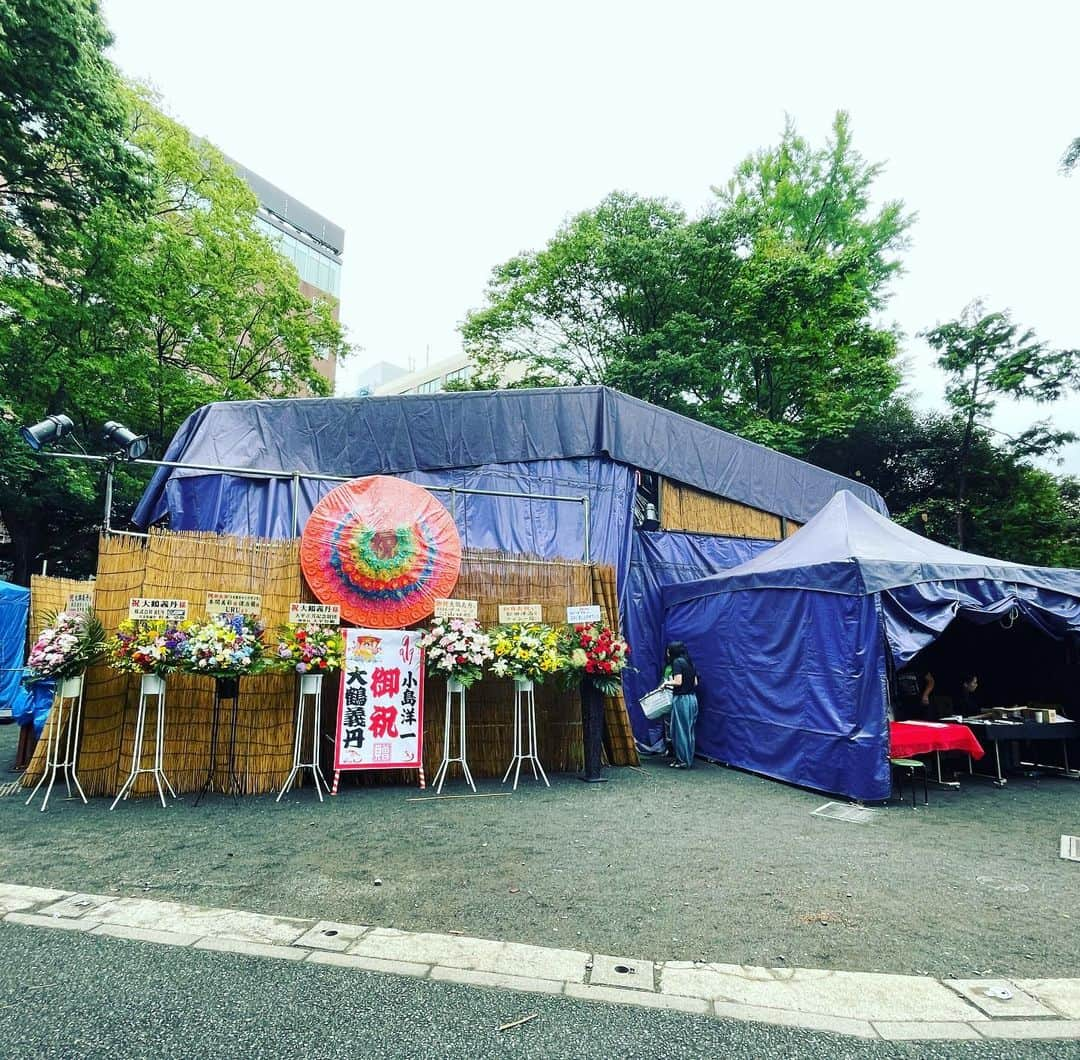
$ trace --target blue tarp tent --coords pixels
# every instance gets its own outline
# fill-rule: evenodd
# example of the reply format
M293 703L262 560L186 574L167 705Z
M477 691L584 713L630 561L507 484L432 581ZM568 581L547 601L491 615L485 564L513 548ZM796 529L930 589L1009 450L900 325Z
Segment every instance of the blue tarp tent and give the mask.
M21 684L22 670L25 652L30 596L29 589L0 580L0 715L5 715L10 710L13 715L20 715L27 701L27 695Z
M356 477L373 474L395 475L425 486L508 492L514 497L436 493L452 511L465 546L552 558L582 559L585 539L584 505L534 498L538 495L588 499L591 559L615 566L621 615L633 645L636 671L627 678L627 704L637 740L648 746L657 735L640 711L637 698L659 678L662 628L659 588L669 580L700 577L739 562L768 545L730 537L635 531L635 507L642 473L658 476L799 523L805 523L840 489L850 488L877 510L886 511L882 499L871 488L602 386L337 399L298 399L217 403L197 410L181 425L164 458L187 466L158 470L135 511L134 522L143 527L167 518L172 529L212 531L246 536L285 537L302 530L315 503L337 484L318 475Z
M906 531L843 490L792 537L740 565L703 579L664 588L666 637L686 642L703 680L697 749L708 757L806 787L867 801L889 796L887 651L899 667L936 639L959 614L983 622L1014 615L1056 638L1080 637L1080 571L1021 566L956 550Z

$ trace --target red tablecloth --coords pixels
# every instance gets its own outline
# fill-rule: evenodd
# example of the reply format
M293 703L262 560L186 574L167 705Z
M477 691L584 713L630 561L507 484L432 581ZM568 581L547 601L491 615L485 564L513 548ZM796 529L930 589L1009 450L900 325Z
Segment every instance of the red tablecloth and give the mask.
M983 758L984 750L970 729L965 725L954 723L902 721L890 723L890 756L895 758L906 757L936 751L958 750L968 753L977 760Z

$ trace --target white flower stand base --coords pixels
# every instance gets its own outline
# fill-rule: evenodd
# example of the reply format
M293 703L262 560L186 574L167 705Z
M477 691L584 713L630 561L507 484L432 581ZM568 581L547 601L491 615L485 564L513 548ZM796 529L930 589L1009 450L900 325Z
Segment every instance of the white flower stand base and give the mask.
M82 714L84 675L62 680L58 688L50 719L45 761L42 776L26 801L28 806L43 784L48 779L41 810L46 809L58 772L63 771L68 795L70 799L72 781L84 805L87 800L77 776L76 769Z
M444 732L443 737L443 758L433 781L437 793L441 793L442 787L450 764L454 762L460 763L466 780L474 793L476 789L466 759L466 688L459 680L447 679ZM457 696L458 724L458 756L451 756L451 737L453 706L453 698Z
M537 755L534 684L531 680L514 678L514 720L513 755L502 782L506 782L512 772L514 772L513 791L517 787L522 761L529 761L535 779L543 779L546 786L551 787Z
M275 801L279 802L285 793L290 789L301 769L311 769L315 788L320 803L323 799L323 787L329 792L330 788L321 772L319 761L319 740L321 728L321 699L324 674L299 674L299 684L292 769ZM306 725L307 705L310 701L313 714L309 760L304 760L303 739Z
M176 799L176 794L163 770L163 754L165 727L165 678L154 674L142 674L133 747L131 772L110 807L110 811L123 799L127 799L138 776L144 774L153 775L163 809L167 806L163 789L167 788L172 798ZM145 737L148 700L152 697L156 699L156 718L153 766L147 769L142 766Z

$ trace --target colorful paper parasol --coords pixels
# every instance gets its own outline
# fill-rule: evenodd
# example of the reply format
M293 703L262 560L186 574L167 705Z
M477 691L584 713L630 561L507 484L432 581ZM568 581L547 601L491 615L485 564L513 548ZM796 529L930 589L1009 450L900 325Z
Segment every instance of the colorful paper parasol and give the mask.
M428 491L408 481L382 476L368 476L337 486L318 503L304 529L300 548L301 566L308 583L319 602L340 604L342 617L359 626L378 628L402 628L433 613L435 599L451 595L460 571L461 542L453 521L445 507Z

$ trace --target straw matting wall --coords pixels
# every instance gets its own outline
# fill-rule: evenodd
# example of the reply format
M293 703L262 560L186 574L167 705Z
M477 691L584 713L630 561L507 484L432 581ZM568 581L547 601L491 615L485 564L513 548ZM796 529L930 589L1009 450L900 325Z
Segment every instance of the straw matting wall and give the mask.
M31 581L30 630L35 634L45 626L46 616L54 614L65 609L70 593L91 591L95 590L95 582L67 578L33 575Z
M662 477L660 496L660 521L662 529L779 541L783 536L789 536L801 525L790 520L783 520L777 515L703 492ZM786 527L786 535L782 534L782 527Z
M207 591L253 592L262 595L262 618L270 629L286 620L290 602L313 599L300 574L297 540L271 541L211 535L154 531L147 540L119 535L101 538L94 608L109 634L115 631L133 596L188 599L190 617L202 616ZM466 550L455 597L478 600L480 622L496 623L498 604L540 603L547 622L563 622L567 606L599 601L614 622L614 570L563 561L547 561ZM264 793L278 789L291 771L296 683L292 676L265 675L241 680L236 745L237 772L245 793ZM87 795L114 794L131 769L139 678L120 674L103 664L88 670L78 776ZM177 792L199 790L207 778L213 711L214 679L177 674L168 677L164 769ZM486 680L468 692L468 761L475 776L501 776L510 758L512 737L511 682ZM540 760L553 771L572 771L582 766L580 697L551 685L536 687ZM442 754L445 682L427 681L425 701L425 769L431 777ZM638 760L622 699L608 701L606 712L608 755L613 764L632 764ZM35 630L46 612L63 607L72 586L43 578L38 590L44 606L34 609ZM323 694L323 732L332 732L336 722L339 679L327 678ZM228 784L225 752L229 738L230 704L225 705L214 788L221 790ZM416 773L356 773L358 783L381 783L401 778L415 784ZM29 784L41 774L45 743L43 739L24 778ZM152 778L142 775L135 785L134 795L153 794ZM145 748L153 748L155 711L149 711ZM332 766L331 744L324 738L324 773Z

